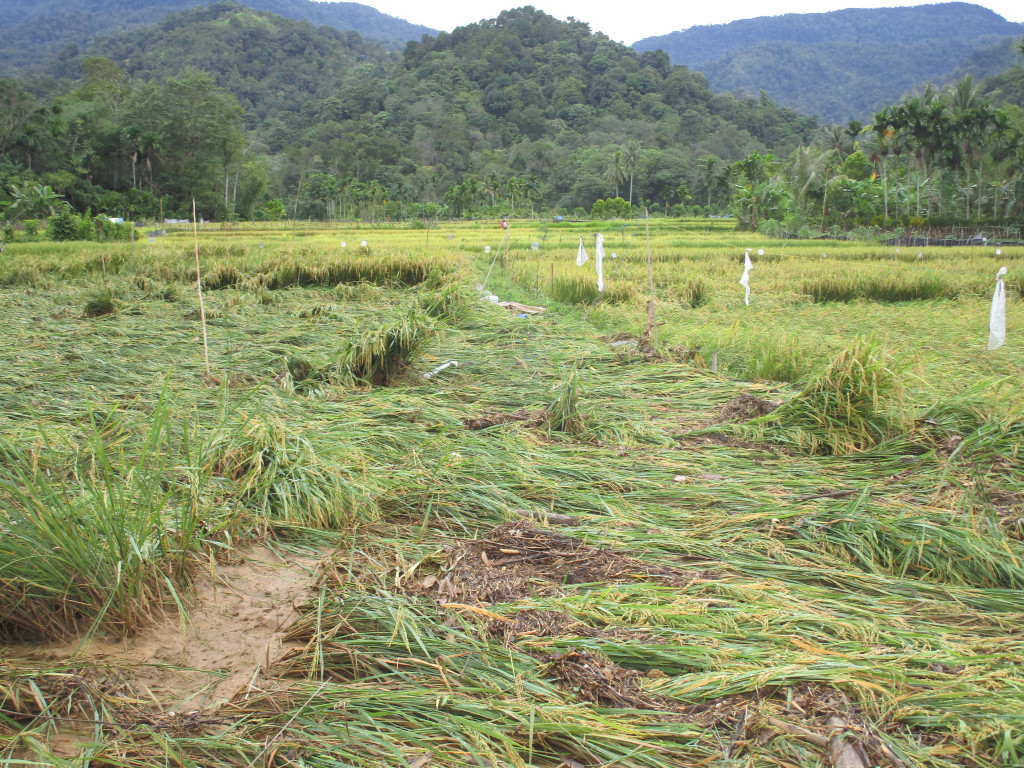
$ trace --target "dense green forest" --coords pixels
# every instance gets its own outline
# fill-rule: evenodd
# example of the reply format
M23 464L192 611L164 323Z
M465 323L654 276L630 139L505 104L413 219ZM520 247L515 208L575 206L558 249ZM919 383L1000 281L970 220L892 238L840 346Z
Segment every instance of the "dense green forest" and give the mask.
M781 104L827 121L844 122L864 116L900 99L906 93L924 82L952 83L969 73L978 78L999 73L1012 63L1012 40L1024 34L1024 25L1009 22L988 9L965 3L946 3L904 8L850 9L816 14L792 14L743 20L715 26L699 26L634 43L636 50L666 50L672 61L702 71L715 91L767 92Z
M584 215L597 211L636 216L647 205L655 214L734 214L745 227L808 233L833 228L1020 222L1024 203L1023 154L1020 68L979 86L969 74L948 89L929 87L859 121L821 128L814 119L777 106L764 92L756 99L713 93L703 75L670 63L664 51L636 52L574 20L564 22L527 7L413 43L397 53L357 35L224 2L186 10L154 26L98 40L84 53L65 52L52 61L53 72L75 77L0 81L0 201L9 228L64 210L115 217L189 216L193 198L203 218L402 219L445 216Z
M853 121L844 126L829 125L814 144L800 148L784 161L754 154L734 166L737 185L733 208L742 225L775 234L849 231L858 227L909 227L916 230L960 224L1019 225L1024 221L1024 113L1019 102L1007 101L996 85L1018 95L1024 92L1024 67L1017 67L979 86L970 74L942 91L930 85L873 115L870 124ZM1024 56L1024 39L1017 46Z
M34 0L28 3L17 0L0 0L0 77L30 74L53 57L62 54L65 59L74 57L96 37L154 24L175 13L203 4L209 0L79 0L72 4L59 0ZM425 34L437 34L434 30L386 15L367 5L349 2L317 2L313 0L247 0L246 5L251 8L344 31L355 31L399 51L407 40L418 40Z
M165 212L185 213L193 196L207 218L260 216L266 199L279 200L290 216L323 218L363 210L396 218L428 205L456 216L486 207L590 208L596 199L620 196L665 207L686 202L693 196L723 206L728 198L727 164L754 152L789 152L812 137L816 121L777 107L766 97L742 100L712 93L702 75L669 64L665 53L639 53L592 32L584 22L561 22L530 7L506 12L495 19L409 44L399 56L356 36L225 3L184 11L150 29L129 31L96 43L86 56L59 60L57 70L82 73L49 99L31 94L26 83L3 82L8 117L0 132L4 188L29 181L48 186L78 210L153 216L163 199Z

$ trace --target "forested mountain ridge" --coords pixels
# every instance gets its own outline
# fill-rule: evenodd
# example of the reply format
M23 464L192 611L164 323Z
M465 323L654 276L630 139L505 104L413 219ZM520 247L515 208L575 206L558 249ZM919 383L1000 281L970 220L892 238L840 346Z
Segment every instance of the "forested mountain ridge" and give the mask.
M157 25L98 40L85 53L66 51L53 62L60 74L47 89L32 90L33 80L0 79L0 237L32 237L42 219L64 208L100 216L190 216L193 200L203 218L399 219L555 214L609 216L732 213L743 227L813 234L816 228L917 226L1020 221L1024 209L1024 109L994 104L1020 90L1020 68L1008 70L1002 80L980 87L969 74L950 88L928 87L861 120L821 129L815 119L776 105L764 91L756 98L714 93L703 74L672 64L664 51L638 52L591 30L583 21L560 21L529 6L409 44L399 54L353 34L295 21L227 0L174 15ZM93 235L92 221L66 212L52 232Z
M583 21L562 22L528 6L409 45L398 55L357 36L257 11L228 0L174 15L153 27L127 31L96 43L84 53L58 56L56 68L83 77L49 101L35 99L14 81L0 86L22 116L0 141L0 164L9 163L9 178L34 174L79 209L136 200L135 209L147 210L160 197L171 212L195 196L207 218L255 214L266 197L293 201L289 214L324 218L336 210L339 197L381 205L434 204L457 216L502 199L567 209L590 207L596 199L621 196L632 202L647 201L665 207L695 198L707 204L727 194L727 165L754 151L788 153L811 138L817 122L762 98L742 100L712 93L702 75L670 64L664 52L639 53L591 30ZM215 122L198 120L194 101L207 105ZM191 138L180 136L188 124Z
M99 55L117 62L131 77L141 80L164 80L189 68L209 72L220 87L233 94L245 110L246 126L271 136L276 122L286 113L299 113L308 102L334 97L339 105L330 111L340 120L359 116L371 106L367 94L373 80L383 80L400 56L352 31L344 32L255 10L231 0L190 8L144 30L130 30L96 42L87 49L89 55ZM60 71L76 71L82 56L60 56L53 66Z
M61 0L0 0L0 77L29 72L59 52L77 53L97 37L156 23L175 13L205 4L209 0L79 0L73 5ZM400 48L405 41L418 39L425 34L436 34L435 30L384 14L369 6L350 2L316 2L312 0L248 0L245 5L256 10L268 11L284 17L330 27L338 30L359 32L361 36L385 42L393 48Z
M715 26L701 26L639 41L632 46L640 51L664 49L673 62L701 70L716 91L741 90L755 94L763 89L780 103L831 122L863 119L882 106L899 99L904 93L929 81L943 84L962 77L961 67L969 61L972 74L978 78L998 73L1006 67L1005 46L1010 38L1024 35L1024 24L1009 22L990 10L966 3L946 3L904 8L852 9L813 14L793 14L742 20Z

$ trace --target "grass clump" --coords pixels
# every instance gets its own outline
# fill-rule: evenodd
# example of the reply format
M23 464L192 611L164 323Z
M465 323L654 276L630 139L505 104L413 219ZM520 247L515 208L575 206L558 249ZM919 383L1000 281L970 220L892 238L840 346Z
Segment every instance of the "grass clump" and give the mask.
M706 305L711 301L711 289L707 282L700 278L692 278L674 288L674 292L680 301L685 302L692 310Z
M416 286L442 274L447 274L454 270L454 266L437 255L405 255L393 254L371 257L367 250L354 257L321 254L300 254L300 258L293 257L283 258L268 266L262 277L263 284L272 289L296 286L310 286L331 287L343 284L356 284L363 283L387 286Z
M193 555L202 548L213 520L210 507L200 511L206 476L194 466L189 447L179 468L170 458L171 442L166 425L167 402L159 403L151 428L134 462L125 466L109 451L103 434L97 426L90 437L91 469L83 476L62 480L45 471L33 470L27 460L0 467L0 497L3 501L0 517L0 639L64 637L101 630L120 636L132 635L176 595L191 568Z
M90 318L113 314L117 314L117 304L110 289L102 289L90 295L86 300L83 311L84 316Z
M749 423L743 429L758 430L767 425L773 437L790 442L811 453L847 455L876 446L890 434L894 422L887 406L901 401L902 385L885 352L870 340L858 338L829 361L823 371L815 377L795 396L767 416Z
M248 503L267 524L290 524L328 530L345 530L362 498L361 492L346 479L347 468L362 465L361 456L347 456L345 461L330 461L336 471L327 471L327 464L307 439L286 429L281 420L271 415L262 414L242 419L230 429L221 430L211 442L208 461L210 474L235 482L234 492ZM344 446L336 445L335 450L342 451Z
M429 324L414 310L398 324L380 327L363 332L346 344L335 367L341 370L343 376L348 382L361 385L378 386L389 384L407 368L410 359L429 335Z
M612 304L618 304L626 302L635 297L637 293L636 287L629 283L606 284L603 292L598 291L595 277L589 274L585 276L561 275L555 277L551 285L550 296L557 301L569 305L592 304L600 300L605 303Z
M574 435L579 434L586 429L586 419L580 408L580 371L575 367L562 375L557 390L555 400L547 407L546 411L549 430Z

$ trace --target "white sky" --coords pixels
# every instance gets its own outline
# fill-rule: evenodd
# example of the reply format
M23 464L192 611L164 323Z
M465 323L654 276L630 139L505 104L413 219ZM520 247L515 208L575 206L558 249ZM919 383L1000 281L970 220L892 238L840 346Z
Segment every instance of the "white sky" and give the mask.
M435 29L450 31L456 27L495 17L504 9L531 5L559 19L571 16L590 24L592 30L604 33L615 41L631 44L642 38L662 35L692 26L718 24L740 19L791 13L810 13L849 8L911 6L924 4L918 0L824 0L720 0L716 1L650 0L635 5L625 0L594 0L587 2L572 0L523 0L519 2L504 0L444 0L429 2L422 0L352 0L375 8L384 13ZM1010 21L1024 22L1024 4L1018 0L982 0L974 4L988 8Z

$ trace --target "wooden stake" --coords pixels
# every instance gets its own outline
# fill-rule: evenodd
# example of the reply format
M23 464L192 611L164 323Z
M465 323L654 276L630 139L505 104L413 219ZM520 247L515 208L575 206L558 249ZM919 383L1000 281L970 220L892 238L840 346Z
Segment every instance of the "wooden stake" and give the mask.
M196 207L194 197L192 201L194 231L195 249L197 280L197 289L200 307L200 316L203 336L204 356L207 378L212 378L210 367L208 351L208 343L203 296L201 284L200 264L199 257L197 224Z
M828 748L834 768L867 768L867 764L862 759L855 745L843 739L842 731L847 727L847 723L841 718L837 716L833 716L828 719L828 724L834 731L828 742Z

